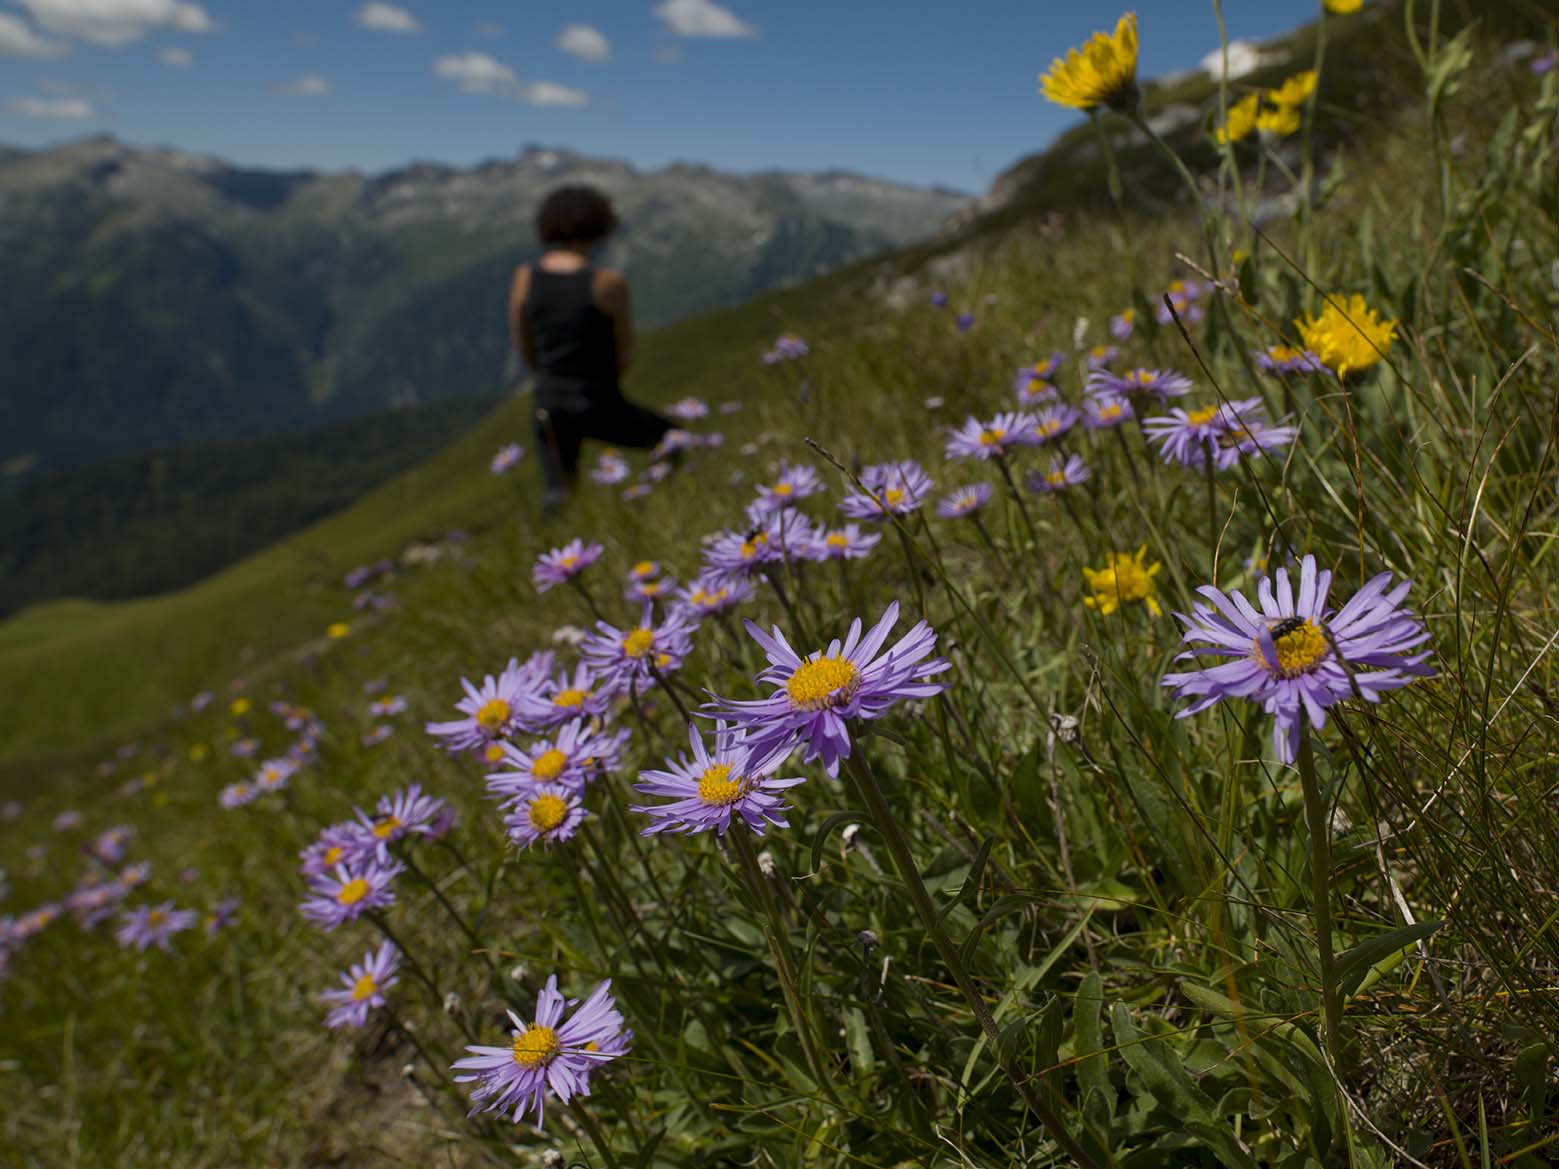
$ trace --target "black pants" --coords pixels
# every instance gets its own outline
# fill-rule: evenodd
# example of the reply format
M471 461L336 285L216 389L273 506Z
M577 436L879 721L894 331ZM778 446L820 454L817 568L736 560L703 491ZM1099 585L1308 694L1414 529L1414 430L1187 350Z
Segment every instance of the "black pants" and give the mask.
M580 449L584 439L591 438L611 445L639 449L653 448L675 424L652 411L636 405L620 397L584 404L552 403L539 399L533 416L543 483L549 495L555 495L571 489L577 477Z

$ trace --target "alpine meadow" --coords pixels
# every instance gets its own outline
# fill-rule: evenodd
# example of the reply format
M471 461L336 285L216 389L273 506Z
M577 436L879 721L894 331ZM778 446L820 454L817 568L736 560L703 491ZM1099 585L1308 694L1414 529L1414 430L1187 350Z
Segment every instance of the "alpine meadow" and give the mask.
M632 390L680 424L649 457L590 447L582 488L561 510L541 514L529 399L509 398L437 456L316 525L179 592L111 603L53 600L0 623L0 1162L7 1166L554 1166L795 1169L1542 1168L1559 1154L1559 151L1559 21L1545 0L1328 0L1260 69L1151 82L1137 72L1153 23L1112 11L1089 42L1036 46L1037 95L1087 119L933 240L646 336Z

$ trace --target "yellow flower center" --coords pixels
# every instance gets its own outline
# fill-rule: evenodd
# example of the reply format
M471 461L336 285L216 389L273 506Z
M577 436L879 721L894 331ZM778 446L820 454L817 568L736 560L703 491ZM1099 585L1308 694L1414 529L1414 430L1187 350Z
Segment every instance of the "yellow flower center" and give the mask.
M539 781L549 781L555 779L561 774L567 763L567 756L560 750L554 747L549 749L536 758L532 764L531 770L533 777Z
M559 566L565 570L573 570L579 563L579 558L574 555L566 555L559 562Z
M1276 671L1281 677L1289 678L1306 672L1315 666L1329 651L1329 644L1322 629L1307 618L1295 627L1289 618L1275 626L1273 640L1277 655ZM1255 648L1256 657L1270 671L1273 664L1265 658L1258 641Z
M164 924L168 921L168 915L162 911L154 909L147 915L146 924L149 927L158 927Z
M372 974L366 972L355 981L351 991L351 997L353 1001L358 1002L365 1000L375 994L377 990L377 984Z
M511 705L505 700L497 696L486 701L478 710L475 716L475 721L480 729L489 733L496 733L507 724L511 716Z
M981 430L978 442L983 446L991 446L1000 444L1005 439L1006 431L1001 428L990 428Z
M546 1064L560 1052L561 1046L557 1033L551 1028L538 1024L534 1024L514 1039L512 1045L512 1059L521 1067L530 1068Z
M731 769L730 764L716 764L705 770L699 779L698 794L701 801L708 805L722 806L734 803L741 794L741 783L740 778L734 780L728 777Z
M643 658L653 648L654 636L652 630L645 628L638 628L626 635L622 641L622 648L627 657L635 659Z
M344 854L344 849L340 846L331 846L324 851L322 858L323 863L328 866L334 866L340 862Z
M484 751L484 757L487 762L491 764L496 764L500 762L504 759L504 748L502 743L494 742L488 745Z
M1187 422L1199 426L1208 424L1218 414L1220 406L1214 405L1187 412Z
M858 684L859 672L853 663L841 657L816 657L799 665L786 682L786 692L794 705L803 709L816 710L831 706L848 699Z
M653 575L656 570L655 563L648 561L641 561L634 565L632 569L632 575L641 579Z
M896 487L889 487L884 494L884 499L888 507L898 506L906 499L906 493L903 489Z
M669 654L661 653L654 658L655 669L665 671L671 664L671 658Z
M787 497L793 494L794 490L793 484L782 482L773 486L771 490L774 494Z
M1152 379L1151 375L1148 371L1139 369L1130 372L1126 374L1124 380L1140 386L1148 384Z
M545 793L531 801L528 812L529 819L533 827L539 832L551 831L564 821L568 810L565 801L557 795Z
M589 696L590 691L574 688L570 688L559 691L552 700L554 705L562 708L575 709L580 707Z
M1275 362L1285 362L1295 360L1302 356L1302 351L1295 347L1284 345L1275 345L1268 350L1269 358Z
M1046 473L1046 479L1051 486L1060 488L1067 485L1067 477L1064 470L1053 470Z
M849 543L848 536L842 532L830 532L825 538L825 543L828 547L841 549L847 547Z
M370 887L367 879L356 877L344 883L338 891L336 898L341 905L354 905L363 900L370 893Z
M1102 420L1112 420L1119 419L1123 413L1123 407L1119 402L1102 403L1098 408L1098 417ZM1059 424L1052 424L1048 429L1052 431L1058 428Z
M378 820L372 828L372 834L378 839L383 840L388 838L398 829L403 826L401 821L393 815L387 815Z

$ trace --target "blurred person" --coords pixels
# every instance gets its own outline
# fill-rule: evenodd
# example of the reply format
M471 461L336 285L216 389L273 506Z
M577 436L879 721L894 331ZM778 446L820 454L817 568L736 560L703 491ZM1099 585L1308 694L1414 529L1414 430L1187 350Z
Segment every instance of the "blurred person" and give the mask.
M626 400L619 383L632 355L634 336L629 285L620 272L591 264L591 256L619 224L614 208L602 191L586 186L565 186L550 192L536 214L536 234L547 249L536 263L519 266L513 279L509 305L511 340L535 378L534 426L543 481L543 511L553 510L566 499L576 480L582 441L589 437L620 447L653 448L675 424L658 414Z

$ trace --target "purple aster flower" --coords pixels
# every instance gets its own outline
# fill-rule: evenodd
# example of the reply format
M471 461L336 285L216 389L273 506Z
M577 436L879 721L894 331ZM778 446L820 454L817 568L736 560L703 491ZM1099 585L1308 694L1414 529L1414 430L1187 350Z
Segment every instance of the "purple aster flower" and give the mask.
M693 421L706 417L709 413L709 407L704 401L696 397L690 396L681 399L667 407L666 413L671 417L684 421Z
M993 489L989 483L979 483L958 489L937 504L937 514L943 518L958 518L967 516L987 505L993 496Z
M653 489L649 483L637 483L625 488L621 494L621 498L628 503L649 495Z
M1415 677L1433 676L1426 652L1413 652L1430 638L1423 624L1401 605L1411 586L1405 580L1393 586L1390 571L1374 577L1337 611L1327 610L1331 571L1318 571L1314 555L1303 557L1297 595L1284 568L1258 583L1259 611L1241 594L1203 585L1198 591L1206 602L1197 604L1190 615L1175 614L1185 628L1179 660L1195 660L1205 654L1224 661L1164 676L1161 683L1191 703L1176 716L1190 716L1226 698L1249 698L1274 716L1274 743L1281 762L1295 762L1303 715L1317 731L1324 726L1327 708L1354 695L1376 703L1384 692L1405 686Z
M40 933L60 917L63 907L52 902L40 905L16 918L9 930L9 936L13 943L20 943Z
M1123 396L1090 394L1085 397L1083 403L1083 423L1086 428L1092 430L1106 429L1116 427L1133 418L1134 411L1130 400Z
M117 878L118 882L128 890L140 887L145 884L149 877L151 866L150 862L143 861L126 867L121 870Z
M538 592L544 592L575 577L599 558L605 549L598 543L587 543L577 538L560 548L554 549L539 556L532 569L533 582Z
M571 676L565 671L558 674L549 684L530 693L522 701L518 713L520 723L530 732L539 733L573 720L597 718L605 714L614 696L610 690L600 685L588 666L580 663Z
M365 1025L372 1009L385 1005L383 991L396 983L401 951L386 940L375 950L367 951L361 963L353 964L339 976L343 987L322 992L318 998L332 1008L326 1018L326 1026L331 1029L347 1026L359 1029Z
M544 1102L549 1091L566 1105L574 1095L588 1096L590 1075L602 1065L627 1051L631 1036L609 993L610 980L603 982L565 1022L562 1015L578 1000L564 1000L553 974L539 994L535 1018L529 1025L509 1011L514 1027L510 1043L501 1047L467 1045L469 1056L453 1063L453 1070L467 1073L453 1077L458 1083L472 1083L473 1112L496 1111L501 1115L512 1109L515 1124L533 1112L537 1128L542 1126Z
M354 921L365 912L393 905L396 899L390 882L405 869L399 862L388 863L370 858L351 868L344 864L337 867L332 874L323 874L309 879L310 895L298 907L305 918L325 931L331 931L343 924Z
M230 752L235 758L250 758L258 752L260 745L258 738L247 737L238 740L232 745Z
M592 480L598 484L610 486L625 481L632 471L627 461L614 451L608 450L599 456L590 476Z
M737 577L733 578L706 573L678 592L678 596L684 612L696 619L726 611L750 600L756 595L756 586L748 579Z
M1270 372L1279 374L1312 373L1325 374L1328 370L1317 355L1305 349L1279 344L1253 353L1256 363Z
M1025 484L1031 492L1042 494L1055 494L1088 481L1091 477L1091 471L1077 453L1065 456L1057 455L1052 458L1048 471L1030 471Z
M975 323L975 317L973 313L963 312L957 315L955 325L960 333L969 331Z
M723 447L725 439L723 432L708 432L701 435L695 435L695 446L705 449L719 449ZM737 403L738 409L741 404Z
M426 723L425 728L428 734L444 739L447 750L456 751L476 749L509 736L517 727L517 712L524 698L542 685L553 669L553 654L544 651L532 656L522 665L512 658L499 677L486 676L478 688L462 677L461 684L466 696L455 705L464 717L451 721Z
M378 698L369 703L369 713L371 717L378 718L392 717L403 713L408 707L407 699L403 696L397 695Z
M106 865L115 865L124 859L128 844L134 835L134 828L126 825L121 825L105 830L86 847L91 856Z
M1142 428L1149 441L1159 445L1162 459L1166 462L1178 462L1184 466L1196 468L1205 466L1221 424L1219 403L1190 411L1177 407L1171 408L1168 414L1145 419Z
M630 810L650 815L654 822L642 832L647 836L662 832L695 833L713 830L722 837L737 816L757 835L763 835L766 826L789 827L784 817L786 805L780 793L803 782L804 778L772 778L794 749L789 743L779 743L765 751L755 751L740 733L717 721L714 752L707 751L701 732L694 726L688 732L693 755L664 760L668 770L643 770L634 788L645 795L672 797L672 804L630 805Z
M277 758L263 762L253 778L253 785L257 792L276 792L285 789L292 776L297 772L299 765L296 761L285 758Z
M1108 326L1111 337L1118 341L1124 342L1130 339L1134 332L1136 321L1136 310L1132 308L1125 308L1122 312L1111 318Z
M1035 430L1041 442L1046 443L1056 440L1072 429L1082 416L1076 408L1069 405L1052 405L1038 412L1034 417Z
M371 819L359 809L356 813L363 835L372 840L384 856L389 845L411 835L430 835L432 826L446 806L443 800L424 794L419 784L413 783L401 791L380 798L376 805L375 816Z
M659 484L669 477L673 469L670 462L662 460L651 463L645 470L643 476L644 481L649 484Z
M525 799L543 784L580 791L593 775L617 768L621 763L623 749L629 737L628 730L594 730L589 723L577 720L561 726L553 737L540 739L526 746L505 745L501 764L509 769L486 775L487 790L503 802Z
M1088 350L1086 356L1086 366L1089 371L1099 371L1107 369L1119 356L1120 351L1118 347L1113 345L1095 345Z
M1053 384L1038 380L1029 380L1016 387L1016 396L1020 405L1027 406L1056 401L1059 397L1059 392Z
M950 431L945 450L947 459L970 458L985 460L1002 457L1013 447L1038 445L1040 441L1035 416L1022 412L1005 412L997 415L987 423L970 416L962 426Z
M1532 73L1537 76L1543 76L1559 67L1559 50L1551 50L1546 53L1533 59L1530 63L1529 67Z
M197 713L202 711L209 707L214 700L214 696L210 690L197 693L191 700L189 706L190 710Z
M1021 398L1026 387L1036 383L1047 384L1053 382L1057 373L1065 361L1065 355L1059 351L1018 370L1014 378L1013 389L1018 392Z
M654 680L655 673L663 675L679 668L692 647L691 628L678 613L667 614L659 625L654 624L653 605L645 603L638 626L628 629L620 629L602 621L580 647L581 656L616 695L635 688L641 691Z
M1138 368L1119 375L1099 370L1088 378L1087 393L1101 397L1133 397L1150 394L1156 395L1162 403L1170 398L1185 396L1192 388L1193 382L1175 371Z
M681 428L671 428L664 433L651 452L651 458L658 463L674 453L692 448L696 443L693 433ZM665 474L652 478L658 482Z
M649 560L642 560L634 564L630 569L626 578L631 582L646 581L654 579L661 575L662 569L661 565L657 562Z
M853 492L840 501L838 509L851 519L884 520L890 515L906 515L918 509L935 486L929 475L914 461L904 460L898 462L869 466L859 476L866 493Z
M730 580L740 579L761 571L766 565L779 561L782 557L778 539L778 527L770 521L755 525L746 532L723 532L709 540L704 551L703 566L704 574Z
M53 830L57 832L71 831L79 827L83 821L82 813L75 810L66 810L59 813L53 818L52 825Z
M65 900L65 907L77 916L83 928L92 929L113 915L130 891L118 882L109 882L102 884L84 886L73 891Z
M946 307L949 300L947 293L939 290L931 293L929 298L929 302L932 308L939 309Z
M516 443L510 443L500 448L491 459L490 466L491 473L495 475L502 475L515 466L520 460L524 453L522 447Z
M1298 428L1287 423L1273 424L1265 418L1265 405L1259 397L1238 401L1221 406L1220 416L1223 426L1215 437L1214 461L1217 470L1225 470L1236 464L1241 457L1268 452L1290 444L1298 435Z
M857 524L850 523L836 529L827 529L821 526L814 530L803 552L804 558L818 562L865 559L883 538L878 532L863 533Z
M233 923L241 904L241 899L234 897L229 897L218 902L204 917L203 925L206 937L212 937Z
M717 697L710 710L717 716L729 719L746 732L753 752L766 752L770 747L803 745L805 762L821 759L829 775L837 776L840 761L852 753L847 721L879 718L899 701L930 697L946 689L945 684L928 680L950 666L941 658L926 660L935 648L936 634L926 622L920 622L888 651L878 654L898 618L898 602L891 603L880 621L863 638L860 618L854 619L846 638L802 660L775 626L768 636L749 620L744 626L764 650L771 664L756 680L779 687L766 699L741 702Z
M514 800L504 822L510 840L523 850L538 841L549 846L570 839L586 815L579 790L552 785L535 786Z
M239 781L223 787L219 794L219 806L227 810L233 810L246 805L254 800L261 793L251 782Z
M655 580L645 581L637 581L630 583L624 592L625 599L631 602L652 602L661 600L673 594L677 583L674 578L667 576Z
M121 923L115 932L115 940L123 947L144 951L154 945L166 952L172 935L194 926L197 917L193 911L176 909L170 900L153 907L140 907L128 911L122 916Z
M1203 308L1195 302L1193 297L1185 293L1172 291L1167 296L1173 307L1173 314L1169 306L1161 300L1157 305L1155 311L1155 318L1160 325L1167 326L1172 324L1175 315L1178 315L1183 323L1192 324L1200 322L1205 314Z
M822 490L822 483L815 468L805 465L791 465L782 461L778 475L773 483L759 486L757 503L767 513L793 507L801 500Z

